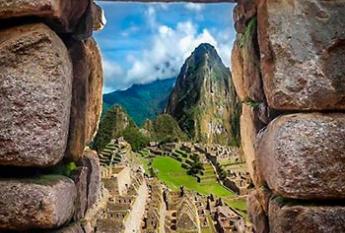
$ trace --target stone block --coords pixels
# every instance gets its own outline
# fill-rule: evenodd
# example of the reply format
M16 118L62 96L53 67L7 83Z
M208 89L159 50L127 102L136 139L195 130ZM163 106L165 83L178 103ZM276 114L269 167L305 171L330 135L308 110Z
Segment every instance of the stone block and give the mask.
M63 227L57 230L53 231L49 231L49 233L85 233L80 223L75 223L71 224L65 227Z
M280 198L275 198L270 201L269 210L269 218L270 232L273 233L336 233L345 232L345 206L329 205L319 205L315 203L304 204L297 201L293 202L285 201Z
M33 229L50 229L57 228L70 221L73 216L74 210L74 205L77 194L76 188L72 180L63 176L58 176L49 175L26 179L4 179L0 180L0 230L18 230L23 231Z
M307 114L294 114L282 116L276 119L269 124L266 130L261 132L258 138L256 151L257 165L269 187L273 192L287 198L302 199L345 199L345 176L341 175L345 169L345 114L339 113L328 114L314 113Z
M242 104L242 114L240 120L241 142L242 149L244 154L247 166L248 171L250 174L253 182L257 187L263 184L262 176L260 172L256 166L255 159L256 161L255 154L255 147L257 132L265 126L259 119L258 114L258 109L247 104Z
M106 24L106 20L103 9L98 5L94 2L92 4L92 8L93 26L93 30L98 31L103 29Z
M241 101L245 102L248 101L264 102L265 99L262 84L260 67L260 63L257 34L257 27L256 18L252 18L247 27L245 34L238 34L233 46L232 54L231 59L231 64L232 78L238 95Z
M64 33L69 33L73 32L79 28L84 23L88 8L90 7L91 1L89 0L34 0L0 0L0 19L12 19L23 17L37 17L42 19L56 30L56 31Z
M88 209L90 208L95 204L100 191L100 184L101 180L100 173L100 164L97 152L87 148L84 153L84 158L80 161L80 165L88 168L88 176L87 174L88 188L87 186L88 192L87 191L88 197Z
M85 215L87 208L88 201L87 196L87 188L88 183L87 182L88 168L86 167L80 167L72 174L72 178L75 184L77 191L77 196L75 206L74 221L78 221L82 219Z
M72 67L67 50L59 37L48 27L43 24L28 24L30 25L18 26L0 31L0 129L0 164L4 165L44 167L54 165L62 159L66 147L71 105L72 79Z
M102 109L102 97L103 77L102 62L100 52L95 41L92 39L88 39L84 41L71 40L67 42L73 66L73 92L71 113L68 143L66 153L66 157L71 160L76 161L82 158L84 149L87 144L91 143L98 128L98 125Z
M268 0L260 0L258 9L259 37L264 88L269 107L279 110L345 110L345 33L344 29L345 13L345 1L299 0L284 1Z
M238 33L245 33L246 27L247 24L249 20L255 16L257 11L256 0L237 0L237 3L235 7L234 6L233 20L235 23L235 28Z
M263 200L262 199L262 195L261 193L260 195L258 190L254 190L248 195L247 200L248 215L249 219L253 225L253 229L255 233L269 233L268 217L266 216L269 214L265 212L265 208L263 204L268 206L268 200ZM267 205L261 202L266 202L267 201Z
M90 72L88 79L89 84L88 95L88 101L86 119L87 126L86 129L86 140L88 144L93 140L97 132L101 114L102 110L103 94L102 96L103 84L103 73L102 58L100 50L96 42L92 37L85 42L87 58L89 66Z

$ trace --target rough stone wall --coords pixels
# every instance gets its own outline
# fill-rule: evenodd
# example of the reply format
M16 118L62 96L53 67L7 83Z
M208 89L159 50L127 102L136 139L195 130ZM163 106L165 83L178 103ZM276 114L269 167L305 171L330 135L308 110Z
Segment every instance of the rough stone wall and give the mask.
M100 29L103 25L101 9L91 0L0 0L0 174L0 232L16 231L23 232L89 232L81 224L88 209L94 205L100 188L100 168L97 153L86 147L92 140L96 132L101 111L103 76L100 51L92 37L92 31Z
M326 233L345 232L345 189L345 180L343 175L345 168L345 115L344 111L345 79L345 1L299 0L240 0L234 10L235 27L238 33L232 53L232 70L237 92L244 103L241 120L241 129L242 145L256 190L248 196L248 211L255 233Z

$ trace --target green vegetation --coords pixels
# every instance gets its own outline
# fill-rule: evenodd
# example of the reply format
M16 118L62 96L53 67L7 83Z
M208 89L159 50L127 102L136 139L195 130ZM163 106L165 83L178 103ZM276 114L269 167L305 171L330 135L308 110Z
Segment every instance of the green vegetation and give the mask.
M70 163L62 164L62 163L52 168L50 173L53 174L57 175L61 175L65 176L70 177L77 168L76 164L73 162L68 162Z
M123 132L122 134L124 138L131 146L133 151L137 152L148 146L148 145L150 141L149 137L145 136L138 128L134 127L127 127Z
M117 105L112 107L105 113L104 114L100 122L98 132L92 145L91 145L93 149L97 150L99 153L111 140L111 139L119 137L126 128L127 127L136 127L135 123L133 121L128 115L120 106Z
M257 27L257 19L258 18L254 17L249 22L246 28L244 33L242 35L240 39L239 44L241 48L251 39Z
M245 101L244 102L244 103L251 107L255 109L259 107L261 103L262 102L258 102L253 100L249 98Z
M151 135L151 139L154 141L162 142L162 143L174 141L186 141L187 137L180 128L178 124L174 118L170 115L168 114L161 114L153 121L151 127L147 129Z
M191 176L187 174L187 170L182 167L180 162L170 157L160 156L153 159L152 165L159 179L164 182L167 186L173 190L178 190L182 186L189 190L193 190L200 193L205 195L212 194L218 197L231 197L235 195L233 192L227 189L218 183L214 181L205 183L198 183L195 177Z
M138 126L142 126L142 125L146 119L152 119L156 118L158 114L162 113L167 103L168 98L173 88L176 78L172 78L168 79L162 80L157 80L151 83L138 85L134 85L128 89L123 91L121 90L110 93L104 95L103 99L104 101L103 110L104 114L111 106L118 104L122 106L127 111L134 121Z

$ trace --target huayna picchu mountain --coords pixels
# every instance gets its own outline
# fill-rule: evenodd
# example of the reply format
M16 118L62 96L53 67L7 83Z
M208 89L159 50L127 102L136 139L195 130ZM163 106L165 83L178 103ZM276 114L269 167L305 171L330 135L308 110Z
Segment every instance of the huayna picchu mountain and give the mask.
M236 94L232 81L230 70L224 65L215 48L209 44L200 44L187 60L183 66L177 78L175 86L171 94L166 108L166 112L173 116L178 122L181 128L195 141L211 144L233 144L238 145L239 137L239 130L240 102Z

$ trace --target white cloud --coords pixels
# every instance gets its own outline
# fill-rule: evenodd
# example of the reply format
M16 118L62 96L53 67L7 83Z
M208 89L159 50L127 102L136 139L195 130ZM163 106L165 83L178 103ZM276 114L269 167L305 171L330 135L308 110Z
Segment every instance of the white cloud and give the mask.
M105 60L104 65L106 77L105 84L105 92L112 91L111 87L116 87L119 89L124 89L129 87L135 83L148 83L157 79L164 79L177 76L186 58L191 55L195 48L202 43L211 43L217 50L225 65L229 67L230 61L230 53L232 42L229 35L225 35L229 32L224 30L222 33L212 33L210 30L204 29L198 32L197 27L192 21L179 22L175 27L170 27L166 25L159 24L156 19L156 11L154 7L150 6L146 12L147 21L153 34L152 38L147 44L147 48L139 52L138 55L129 55L125 58L130 65L126 70L118 65Z
M186 5L185 3L185 8L192 11L196 11L199 12L204 9L204 5L203 4L191 3L187 3Z

